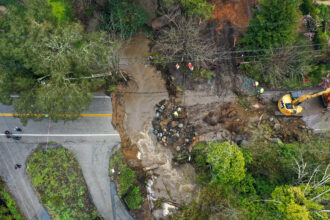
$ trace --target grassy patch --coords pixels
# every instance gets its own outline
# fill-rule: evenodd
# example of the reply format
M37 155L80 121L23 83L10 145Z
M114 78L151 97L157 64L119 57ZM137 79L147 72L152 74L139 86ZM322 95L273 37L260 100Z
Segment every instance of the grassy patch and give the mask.
M19 210L16 204L16 202L12 199L10 195L6 189L4 184L0 178L0 219L11 220L9 219L13 219L20 220L24 218L20 215Z
M42 202L54 219L101 219L99 214L89 196L88 190L80 167L78 162L70 151L62 147L61 148L42 150L44 149L37 149L30 155L27 161L27 170L31 177L32 182L38 193Z
M128 167L128 165L124 162L125 158L121 150L117 150L116 152L110 160L110 176L111 174L113 178L119 185L118 195L124 200L129 208L132 209L136 210L141 208L141 202L143 201L143 197L141 195L140 188L138 185L138 180L135 171ZM111 171L114 170L114 172Z

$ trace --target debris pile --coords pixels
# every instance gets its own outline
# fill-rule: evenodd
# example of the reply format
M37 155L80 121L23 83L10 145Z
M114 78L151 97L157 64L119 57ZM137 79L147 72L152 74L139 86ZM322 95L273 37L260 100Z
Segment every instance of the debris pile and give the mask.
M155 113L156 115L152 122L152 130L153 134L157 137L157 139L162 145L170 147L176 151L181 153L190 151L189 148L192 145L196 139L196 135L194 127L188 121L185 108L179 105L173 104L170 101L163 100L155 105Z
M202 120L212 126L214 126L218 124L219 123L224 123L226 119L229 119L237 116L238 114L236 110L232 108L231 108L229 104L225 105L221 108L221 111L212 111L207 114Z

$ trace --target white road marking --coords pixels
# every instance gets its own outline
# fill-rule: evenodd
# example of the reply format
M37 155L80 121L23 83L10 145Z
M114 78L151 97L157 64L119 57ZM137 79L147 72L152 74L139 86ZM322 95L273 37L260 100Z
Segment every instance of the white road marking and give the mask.
M38 137L70 137L95 137L112 136L121 136L118 134L12 134L15 136L21 136ZM0 134L0 136L4 136L7 134Z

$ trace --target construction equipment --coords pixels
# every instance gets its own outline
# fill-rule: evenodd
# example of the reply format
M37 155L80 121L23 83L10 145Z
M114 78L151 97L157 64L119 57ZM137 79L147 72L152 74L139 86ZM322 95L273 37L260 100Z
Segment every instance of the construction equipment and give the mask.
M290 116L299 114L303 109L301 106L299 106L303 101L322 95L327 95L327 98L330 93L330 88L329 88L325 90L314 94L311 94L301 95L301 92L290 92L290 93L283 96L278 102L278 107L282 114L283 113L285 115Z

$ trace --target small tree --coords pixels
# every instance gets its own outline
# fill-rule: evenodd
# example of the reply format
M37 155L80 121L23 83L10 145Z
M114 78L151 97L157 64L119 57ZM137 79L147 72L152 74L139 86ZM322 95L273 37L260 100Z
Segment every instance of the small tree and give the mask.
M206 160L211 166L211 171L212 179L211 181L216 183L227 184L231 183L231 184L240 182L245 176L246 169L245 168L245 163L243 154L240 150L238 146L229 144L228 142L221 142L223 143L215 142L210 142L205 146Z
M202 33L203 27L198 25L197 21L191 17L187 18L182 17L173 22L174 24L167 28L163 28L155 42L154 50L158 52L166 58L163 58L167 61L173 60L178 62L183 61L190 62L194 62L195 67L208 67L209 64L213 64L218 58L222 56L221 54L216 54L218 48L217 47L215 40L205 40L205 39Z

